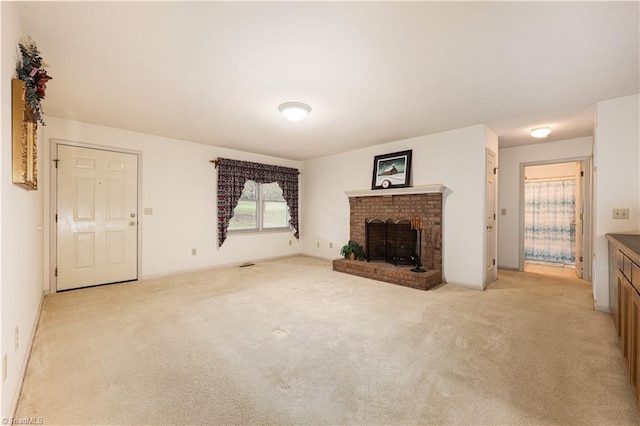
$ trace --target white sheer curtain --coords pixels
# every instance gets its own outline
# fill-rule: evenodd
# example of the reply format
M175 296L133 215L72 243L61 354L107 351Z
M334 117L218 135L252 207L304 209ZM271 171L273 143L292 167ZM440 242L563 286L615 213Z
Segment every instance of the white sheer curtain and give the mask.
M575 264L575 198L576 182L574 178L564 180L536 181L525 183L525 218L524 243L525 259L530 260L557 262L568 264Z

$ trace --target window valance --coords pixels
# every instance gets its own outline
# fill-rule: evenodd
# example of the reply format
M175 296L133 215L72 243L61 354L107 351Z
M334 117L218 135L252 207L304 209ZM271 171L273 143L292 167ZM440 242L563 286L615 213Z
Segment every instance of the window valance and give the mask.
M299 239L298 200L299 196L298 187L299 169L230 159L218 158L215 163L218 170L217 191L218 225L218 247L222 245L226 239L229 222L241 196L246 181L250 180L263 184L277 182L283 191L283 196L287 203L291 219L290 224L295 231L294 236Z

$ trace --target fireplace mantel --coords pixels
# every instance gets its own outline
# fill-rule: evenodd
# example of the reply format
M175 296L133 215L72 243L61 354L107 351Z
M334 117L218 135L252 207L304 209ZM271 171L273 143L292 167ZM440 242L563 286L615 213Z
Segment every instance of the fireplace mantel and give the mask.
M444 193L446 187L441 184L431 184L429 185L422 185L409 187L390 189L384 189L372 190L368 189L356 190L348 190L344 192L349 198L356 197L382 196L405 195L423 194L432 193Z

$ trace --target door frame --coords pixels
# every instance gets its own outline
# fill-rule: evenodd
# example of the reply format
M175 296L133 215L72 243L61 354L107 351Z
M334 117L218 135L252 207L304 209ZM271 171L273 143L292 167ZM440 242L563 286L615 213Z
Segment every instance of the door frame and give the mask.
M49 293L58 293L57 284L57 278L55 272L57 265L57 226L55 218L57 213L57 169L56 165L57 149L59 145L64 145L82 148L114 152L117 153L137 155L137 209L136 213L138 221L137 240L137 280L140 280L142 269L142 243L143 223L140 214L142 203L142 152L137 150L72 141L61 139L51 138L50 151L50 181L49 188L50 192L49 225L50 232L49 251Z
M524 271L524 214L525 168L529 166L534 166L576 162L581 162L585 173L584 178L581 184L581 192L584 194L583 199L584 206L583 225L583 275L582 279L588 281L592 281L592 259L593 255L592 224L592 211L593 207L592 190L592 166L591 157L587 156L581 156L579 157L573 157L520 163L519 194L519 271Z

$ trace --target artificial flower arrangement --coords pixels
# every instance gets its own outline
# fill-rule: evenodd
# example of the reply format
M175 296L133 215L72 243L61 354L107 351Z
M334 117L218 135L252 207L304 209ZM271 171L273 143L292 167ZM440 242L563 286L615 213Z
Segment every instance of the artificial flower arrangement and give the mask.
M42 58L34 40L29 37L22 39L18 43L22 57L22 60L18 62L17 69L18 78L24 82L26 91L25 95L27 104L29 105L33 113L34 120L45 124L42 118L42 111L41 100L45 98L46 83L52 79L44 68L45 64Z

